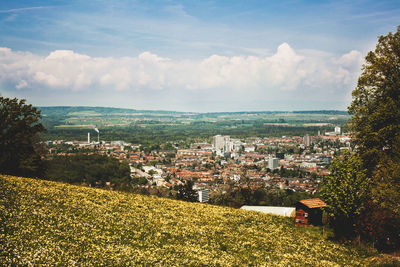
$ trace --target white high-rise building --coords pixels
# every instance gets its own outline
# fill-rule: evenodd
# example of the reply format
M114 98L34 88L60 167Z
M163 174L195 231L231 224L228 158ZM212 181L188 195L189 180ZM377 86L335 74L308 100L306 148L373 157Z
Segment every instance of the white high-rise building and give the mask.
M270 157L268 161L268 167L270 170L274 170L279 168L279 160L278 158L274 158Z
M212 144L214 149L219 150L223 150L225 143L225 138L226 138L225 136L217 135L213 137L213 141Z
M240 150L242 146L242 142L238 139L231 139L231 142L233 147L233 151L237 151L236 152Z
M341 131L341 127L340 126L336 126L334 130L335 134L340 135Z
M235 144L231 141L230 136L225 136L217 135L213 137L213 143L212 143L214 150L218 153L222 153L229 152L233 151L234 145Z
M209 198L209 189L202 189L204 190L199 190L198 193L198 198L199 202L208 202Z
M337 136L341 134L341 128L340 126L336 126L334 129L334 132L326 132L325 135L330 136Z
M304 136L303 141L305 147L309 147L311 143L311 137L309 135L305 135L307 136Z

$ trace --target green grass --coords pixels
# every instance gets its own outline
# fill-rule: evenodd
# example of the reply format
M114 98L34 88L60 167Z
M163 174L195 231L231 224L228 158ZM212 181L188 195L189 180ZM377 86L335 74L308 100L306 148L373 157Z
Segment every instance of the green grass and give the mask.
M197 203L191 203L154 197L76 186L48 181L0 175L0 265L132 265L232 265L241 266L245 265L344 266L368 265L370 258L358 250L323 239L321 235L312 230L295 228L291 219L248 211Z

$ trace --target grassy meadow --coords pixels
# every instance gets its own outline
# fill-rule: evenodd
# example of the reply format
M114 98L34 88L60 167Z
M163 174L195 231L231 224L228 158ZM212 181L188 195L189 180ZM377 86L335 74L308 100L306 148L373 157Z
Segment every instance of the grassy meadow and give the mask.
M0 175L0 265L120 265L206 265L241 266L245 265L302 266L346 266L369 265L371 258L355 249L323 239L315 230L295 228L291 219L248 211L197 203L191 203L161 198L83 187L48 181Z

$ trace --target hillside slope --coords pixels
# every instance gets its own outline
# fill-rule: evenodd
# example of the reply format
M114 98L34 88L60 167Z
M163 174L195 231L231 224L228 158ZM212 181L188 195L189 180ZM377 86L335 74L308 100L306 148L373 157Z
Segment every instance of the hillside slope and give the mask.
M295 228L291 221L286 218L241 210L196 203L190 203L160 198L75 186L54 182L0 175L0 265L16 264L20 265L45 263L49 264L88 265L128 265L133 264L188 265L296 265L327 266L332 265L364 265L366 259L356 251L322 239L307 230Z

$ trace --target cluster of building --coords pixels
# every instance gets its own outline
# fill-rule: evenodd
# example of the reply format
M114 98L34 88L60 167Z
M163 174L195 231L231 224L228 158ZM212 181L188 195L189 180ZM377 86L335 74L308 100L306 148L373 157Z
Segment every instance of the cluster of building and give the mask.
M100 141L99 134L97 140L91 142L89 134L87 141L72 141L66 142L59 140L48 142L48 156L57 155L72 155L81 151L90 154L97 154L110 156L129 163L132 177L145 177L148 182L147 186L168 188L172 190L189 180L194 181L194 189L199 191L199 201L207 202L209 196L227 184L235 184L239 186L245 186L255 189L265 187L277 187L283 189L313 193L317 190L321 177L330 173L326 167L337 153L345 149L351 149L350 137L340 134L340 127L336 127L334 132L325 135L260 138L255 137L242 140L219 135L214 136L211 143L192 143L188 149L175 146L175 149L163 150L161 144L161 149L148 152L142 149L140 145L135 145L121 141ZM70 149L60 150L60 144L68 145ZM245 177L247 184L240 183Z

